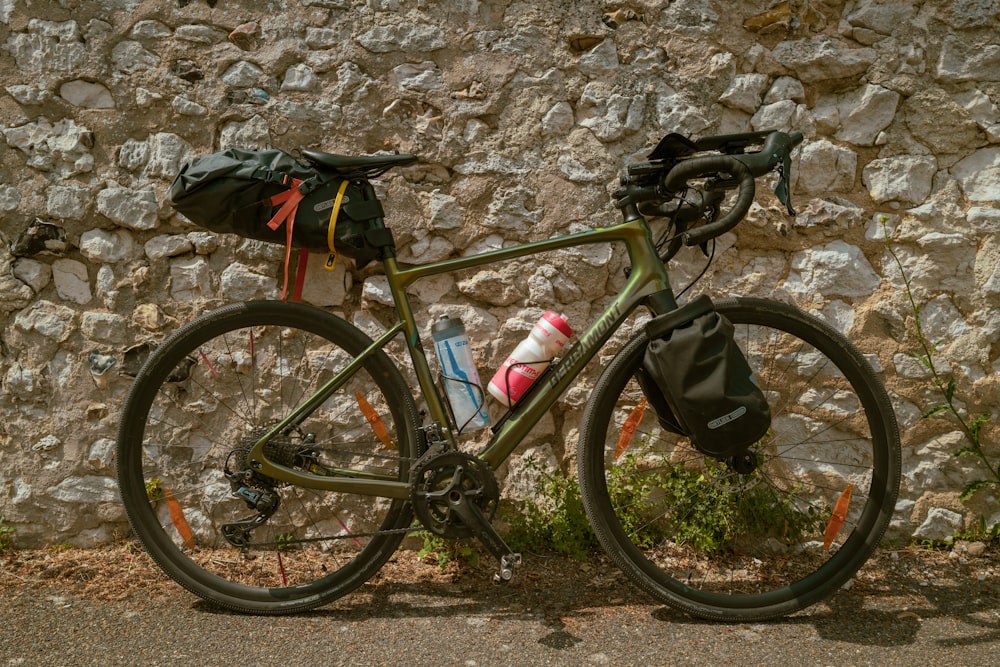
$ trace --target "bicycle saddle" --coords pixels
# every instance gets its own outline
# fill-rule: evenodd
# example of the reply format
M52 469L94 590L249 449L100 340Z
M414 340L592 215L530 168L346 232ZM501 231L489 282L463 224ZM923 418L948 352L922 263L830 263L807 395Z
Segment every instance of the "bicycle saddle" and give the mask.
M411 163L417 160L417 156L406 154L384 154L364 156L349 156L334 154L311 150L302 150L301 155L318 168L325 168L346 173L359 171L370 172L376 172Z

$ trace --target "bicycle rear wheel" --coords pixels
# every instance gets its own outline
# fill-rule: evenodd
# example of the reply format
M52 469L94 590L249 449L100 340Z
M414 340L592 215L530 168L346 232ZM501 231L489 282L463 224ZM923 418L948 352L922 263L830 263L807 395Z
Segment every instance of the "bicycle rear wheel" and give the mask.
M755 621L791 614L831 594L856 573L878 544L890 520L898 490L900 467L899 431L885 389L858 351L840 334L813 317L784 304L757 299L725 299L715 305L734 325L736 339L755 372L772 410L772 424L768 433L752 447L752 469L741 470L695 451L687 438L662 427L634 377L649 342L643 333L636 336L616 355L600 378L585 411L578 453L578 466L584 504L597 537L615 564L656 599L694 616L722 621Z
M370 344L372 340L344 320L313 307L277 302L255 302L228 306L205 315L184 326L153 352L138 374L121 415L117 447L118 481L126 512L136 536L163 570L187 589L209 601L239 612L271 614L297 612L324 604L355 589L376 572L393 553L412 523L412 511L407 501L295 487L264 476L247 465L247 453L256 441ZM264 447L268 458L300 472L405 481L415 453L416 411L412 395L394 363L381 351L368 358L354 376L294 429L276 436Z

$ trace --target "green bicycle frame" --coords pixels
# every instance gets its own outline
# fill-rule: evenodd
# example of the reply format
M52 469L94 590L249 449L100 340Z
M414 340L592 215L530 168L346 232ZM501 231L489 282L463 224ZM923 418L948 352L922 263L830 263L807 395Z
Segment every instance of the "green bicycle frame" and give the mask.
M406 290L409 285L422 278L565 248L592 244L624 242L631 266L625 286L602 313L565 353L497 425L493 436L479 456L495 469L504 461L571 384L635 308L645 300L657 314L677 308L663 263L658 257L647 222L640 216L615 226L591 230L464 257L402 268L394 256L383 259L385 274L400 320L338 373L276 425L255 444L248 456L252 466L263 475L306 488L404 499L409 497L410 485L407 481L340 469L335 476L317 475L280 466L266 458L263 445L271 438L296 426L349 380L369 356L381 349L402 331L413 363L418 382L432 420L442 426L449 442L454 448L456 440L451 430L443 401L437 390L420 339L418 328Z

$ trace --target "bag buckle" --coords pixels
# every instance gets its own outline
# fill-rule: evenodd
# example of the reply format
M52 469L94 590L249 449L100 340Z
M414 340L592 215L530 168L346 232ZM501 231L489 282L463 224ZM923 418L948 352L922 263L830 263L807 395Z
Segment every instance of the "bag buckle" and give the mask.
M318 177L314 177L303 181L299 183L298 190L304 195L308 195L316 189L320 183Z

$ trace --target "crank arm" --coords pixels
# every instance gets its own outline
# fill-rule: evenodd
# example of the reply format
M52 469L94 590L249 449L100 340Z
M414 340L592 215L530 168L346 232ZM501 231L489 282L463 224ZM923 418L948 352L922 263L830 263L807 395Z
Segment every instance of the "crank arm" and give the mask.
M515 569L521 562L521 555L513 552L475 504L469 501L465 495L459 492L453 492L448 495L447 503L450 509L459 517L462 522L499 561L500 569L494 576L494 581L498 583L507 583L512 579Z

